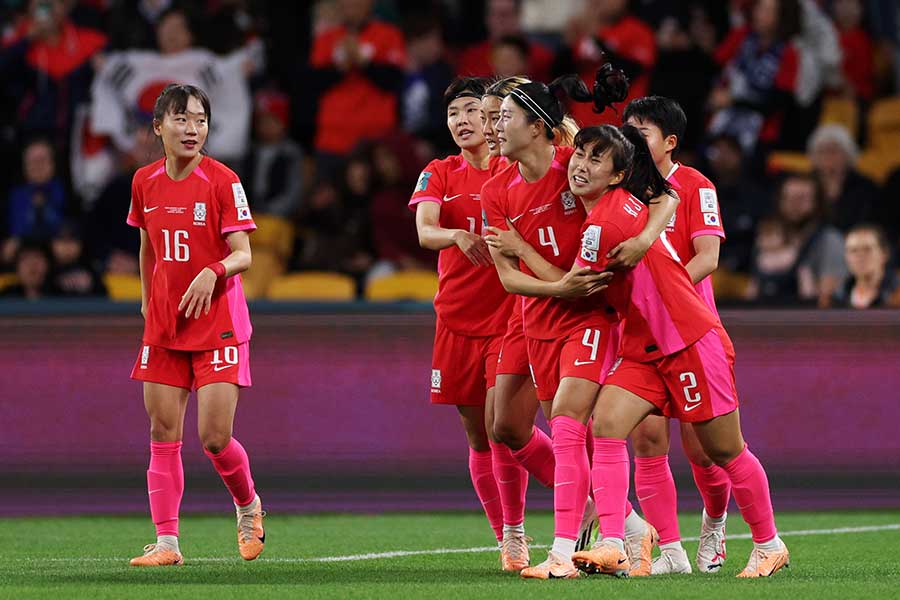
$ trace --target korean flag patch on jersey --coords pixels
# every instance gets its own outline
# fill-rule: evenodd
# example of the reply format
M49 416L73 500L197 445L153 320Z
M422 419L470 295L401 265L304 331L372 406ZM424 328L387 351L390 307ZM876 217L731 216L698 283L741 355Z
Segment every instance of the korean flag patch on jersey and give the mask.
M700 206L701 213L713 213L718 214L718 206L716 193L714 189L710 188L699 188Z
M241 207L237 209L238 220L240 221L251 220L251 215L249 207Z
M580 254L581 258L585 261L595 263L598 261L598 253L600 246L600 240L602 228L598 225L591 225L585 229L582 238L582 246Z
M714 213L703 213L704 223L709 226L721 226L720 220L718 214Z

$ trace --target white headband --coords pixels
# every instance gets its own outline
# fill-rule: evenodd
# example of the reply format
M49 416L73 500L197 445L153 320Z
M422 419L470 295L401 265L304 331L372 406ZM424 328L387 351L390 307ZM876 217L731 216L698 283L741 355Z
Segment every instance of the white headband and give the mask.
M510 93L525 102L531 110L537 114L537 116L544 120L551 128L558 125L546 112L539 104L524 92L517 88L514 88Z

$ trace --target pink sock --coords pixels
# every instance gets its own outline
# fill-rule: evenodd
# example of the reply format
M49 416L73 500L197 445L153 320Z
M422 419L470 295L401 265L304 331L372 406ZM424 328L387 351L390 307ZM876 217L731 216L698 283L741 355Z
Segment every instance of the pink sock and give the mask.
M739 509L744 519L750 527L753 542L761 543L771 540L777 533L771 501L769 486L766 474L758 459L746 448L734 459L723 467L730 479L734 496Z
M674 479L669 464L667 455L651 457L635 457L635 472L634 476L635 490L645 519L655 527L659 534L661 545L681 540L677 514L677 494Z
M578 533L590 484L590 468L586 451L587 426L568 416L557 416L550 421L553 434L552 443L555 461L554 511L555 529L555 537L574 540L578 538Z
M593 465L591 470L593 487L600 525L604 538L613 538L624 539L624 523L628 502L629 474L630 466L625 440L619 439L595 437Z
M509 448L504 444L490 442L494 478L500 495L503 513L503 521L505 525L518 525L524 522L525 503L528 480L528 471L518 463Z
M702 497L706 513L710 518L717 519L725 515L731 494L731 482L728 474L723 468L716 465L705 467L690 463L695 483Z
M238 506L246 506L253 502L256 494L251 474L249 461L246 451L236 439L232 437L228 444L219 454L214 454L207 450L203 450L211 461L228 489L232 495L234 503Z
M153 521L156 527L157 536L166 535L179 536L179 511L184 489L184 476L181 455L182 442L158 442L150 441L151 455L147 476L150 510Z
M551 439L541 429L534 427L532 436L528 443L520 449L512 452L518 462L545 487L553 488L555 462Z
M469 470L472 483L478 497L481 502L491 527L495 533L497 540L502 540L503 534L503 508L498 488L493 471L492 450L478 452L470 447L469 452Z

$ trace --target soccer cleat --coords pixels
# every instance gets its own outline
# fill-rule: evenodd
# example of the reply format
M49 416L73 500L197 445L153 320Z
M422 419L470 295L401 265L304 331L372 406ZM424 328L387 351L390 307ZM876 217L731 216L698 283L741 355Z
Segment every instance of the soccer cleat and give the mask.
M594 501L589 495L585 505L583 517L579 530L575 548L576 552L584 550L591 546L594 530L598 525L599 522Z
M643 533L639 535L626 536L625 541L625 548L631 567L628 575L635 577L651 575L652 548L658 544L659 538L658 534L653 526L645 522L645 529Z
M619 577L628 577L631 565L626 554L613 543L605 542L601 540L593 546L590 550L577 552L572 556L572 561L578 569L588 574L604 574Z
M143 555L130 560L130 565L142 567L167 566L183 565L183 556L175 550L164 548L158 548L156 544L148 544L143 549Z
M727 513L723 516L721 526L714 526L709 524L709 520L704 509L701 522L701 529L698 549L696 557L696 563L699 571L705 573L713 573L718 572L726 560L726 549L725 520Z
M551 550L548 554L548 558L543 562L533 567L524 568L520 573L521 578L548 579L571 579L579 577L579 573L572 561L564 558Z
M530 557L528 543L531 539L522 534L508 533L504 533L503 539L501 543L501 553L500 555L501 567L503 571L520 571L526 568L530 565Z
M678 574L692 574L692 568L686 552L682 547L678 549L666 549L652 562L651 571L651 575Z
M253 512L242 514L240 510L237 511L237 535L239 552L242 558L249 561L257 558L263 550L265 542L265 532L263 526L263 518L267 515L262 509L260 500L257 495L256 503Z
M767 551L755 546L752 552L747 565L744 570L737 575L738 578L746 578L769 577L782 568L790 566L790 557L789 552L785 544L781 541L781 548L774 551Z

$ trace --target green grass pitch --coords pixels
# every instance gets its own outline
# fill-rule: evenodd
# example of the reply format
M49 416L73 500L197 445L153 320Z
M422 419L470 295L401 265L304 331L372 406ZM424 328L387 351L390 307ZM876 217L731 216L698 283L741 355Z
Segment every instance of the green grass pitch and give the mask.
M147 516L0 519L0 598L92 598L155 598L258 599L282 597L307 599L322 598L554 598L751 599L900 598L900 511L860 511L852 512L783 513L778 516L779 528L792 553L792 567L767 580L735 580L734 575L744 566L751 546L738 514L729 519L728 563L721 574L622 579L597 576L570 581L521 581L516 574L499 572L497 551L472 551L492 545L484 516L473 513L296 516L272 514L267 518L267 549L256 562L246 563L237 556L233 518L223 515L209 516L187 515L182 519L181 536L186 565L174 568L138 569L129 567L126 560L152 539L152 527ZM533 512L525 523L536 544L549 544L552 536L552 515ZM698 534L698 514L682 515L682 534L687 538ZM546 549L533 549L533 563L544 559ZM395 552L394 556L370 558L359 555ZM686 542L686 550L693 558L696 542ZM416 551L434 551L430 553L402 554Z

